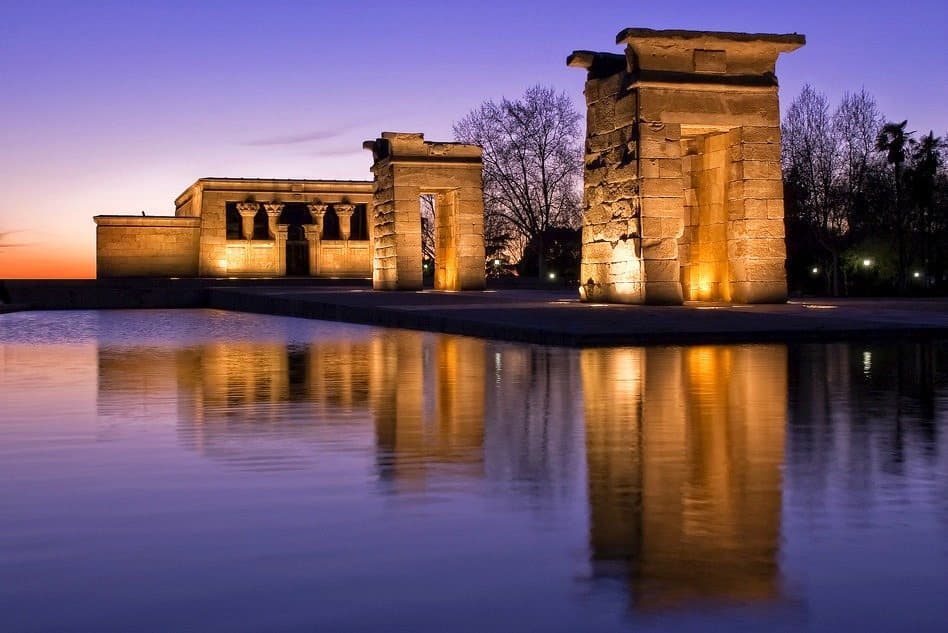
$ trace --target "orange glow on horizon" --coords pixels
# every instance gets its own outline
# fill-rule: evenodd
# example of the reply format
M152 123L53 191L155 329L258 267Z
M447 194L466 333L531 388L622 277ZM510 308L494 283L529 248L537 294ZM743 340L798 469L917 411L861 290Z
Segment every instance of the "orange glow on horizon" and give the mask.
M95 277L95 258L93 253L83 249L67 248L57 245L29 245L18 247L0 248L0 279L78 279Z

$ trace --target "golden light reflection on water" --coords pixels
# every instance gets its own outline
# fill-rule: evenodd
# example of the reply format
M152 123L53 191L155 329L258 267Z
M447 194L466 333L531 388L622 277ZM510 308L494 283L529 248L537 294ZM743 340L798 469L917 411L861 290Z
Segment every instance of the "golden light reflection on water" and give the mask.
M299 444L310 433L371 431L378 475L395 493L422 489L440 475L484 478L487 453L485 434L494 433L492 453L517 451L544 462L546 454L585 454L588 488L590 553L593 577L621 577L628 581L632 599L639 607L664 608L699 600L751 601L779 596L780 488L787 401L787 352L783 346L600 349L568 352L518 346L498 346L471 338L379 330L364 338L299 344L216 341L181 349L102 347L99 357L99 408L105 414L117 396L126 408L129 392L140 392L142 401L156 402L155 393L174 394L180 441L199 453L237 465L262 468L300 465ZM537 446L535 437L549 437L550 424L524 438L509 433L518 409L533 417L542 409L568 431ZM575 394L580 394L584 434L568 428ZM300 425L298 416L287 415L287 406L302 407L310 423ZM277 439L277 446L260 444L268 437ZM518 450L500 444L524 443Z
M581 353L590 512L590 542L596 574L628 576L634 601L641 606L661 608L696 599L755 600L773 598L780 594L777 558L780 539L781 478L787 394L786 349L782 346L586 350Z

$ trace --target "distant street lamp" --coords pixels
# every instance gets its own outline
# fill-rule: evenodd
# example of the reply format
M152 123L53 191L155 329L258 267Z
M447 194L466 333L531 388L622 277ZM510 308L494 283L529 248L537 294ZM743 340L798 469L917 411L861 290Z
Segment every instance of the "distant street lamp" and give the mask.
M863 266L867 268L871 267L873 262L872 261L872 260L867 258L862 261Z
M814 275L818 275L819 273L819 268L817 267L813 267L811 271L812 274Z
M556 278L556 274L555 272L551 272L548 274L548 278L551 280L555 280Z
M495 259L493 263L493 264L495 268L499 268L501 265L501 260L499 259Z
M913 276L916 280L917 279L921 277L921 272L917 271L916 270L913 274Z

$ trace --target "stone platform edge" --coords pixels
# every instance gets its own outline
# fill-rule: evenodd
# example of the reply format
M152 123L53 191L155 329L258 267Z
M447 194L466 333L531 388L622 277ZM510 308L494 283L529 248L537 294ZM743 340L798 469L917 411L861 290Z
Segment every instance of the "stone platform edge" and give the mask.
M208 308L268 315L313 319L468 336L519 343L581 348L588 347L816 342L837 342L859 340L928 340L948 337L948 321L939 324L902 322L881 324L865 321L854 325L846 320L812 327L787 327L778 323L744 329L699 328L677 331L644 327L638 330L628 327L621 331L573 331L537 323L526 325L493 322L488 319L467 316L464 310L440 311L434 305L431 312L376 305L352 305L341 299L334 301L331 294L307 298L245 291L243 283L218 280L139 280L100 282L92 280L34 281L3 282L7 294L0 306L0 314L31 310L170 309ZM313 287L304 283L288 284L274 280L260 285L287 289ZM503 305L497 305L498 312L506 309Z

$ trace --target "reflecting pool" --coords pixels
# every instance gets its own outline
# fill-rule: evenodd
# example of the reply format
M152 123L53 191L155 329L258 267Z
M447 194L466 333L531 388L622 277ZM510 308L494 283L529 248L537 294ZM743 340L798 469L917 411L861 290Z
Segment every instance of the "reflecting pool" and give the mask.
M948 612L948 343L753 345L568 350L400 330L212 311L106 311L9 314L0 323L0 631L843 631L945 631Z

